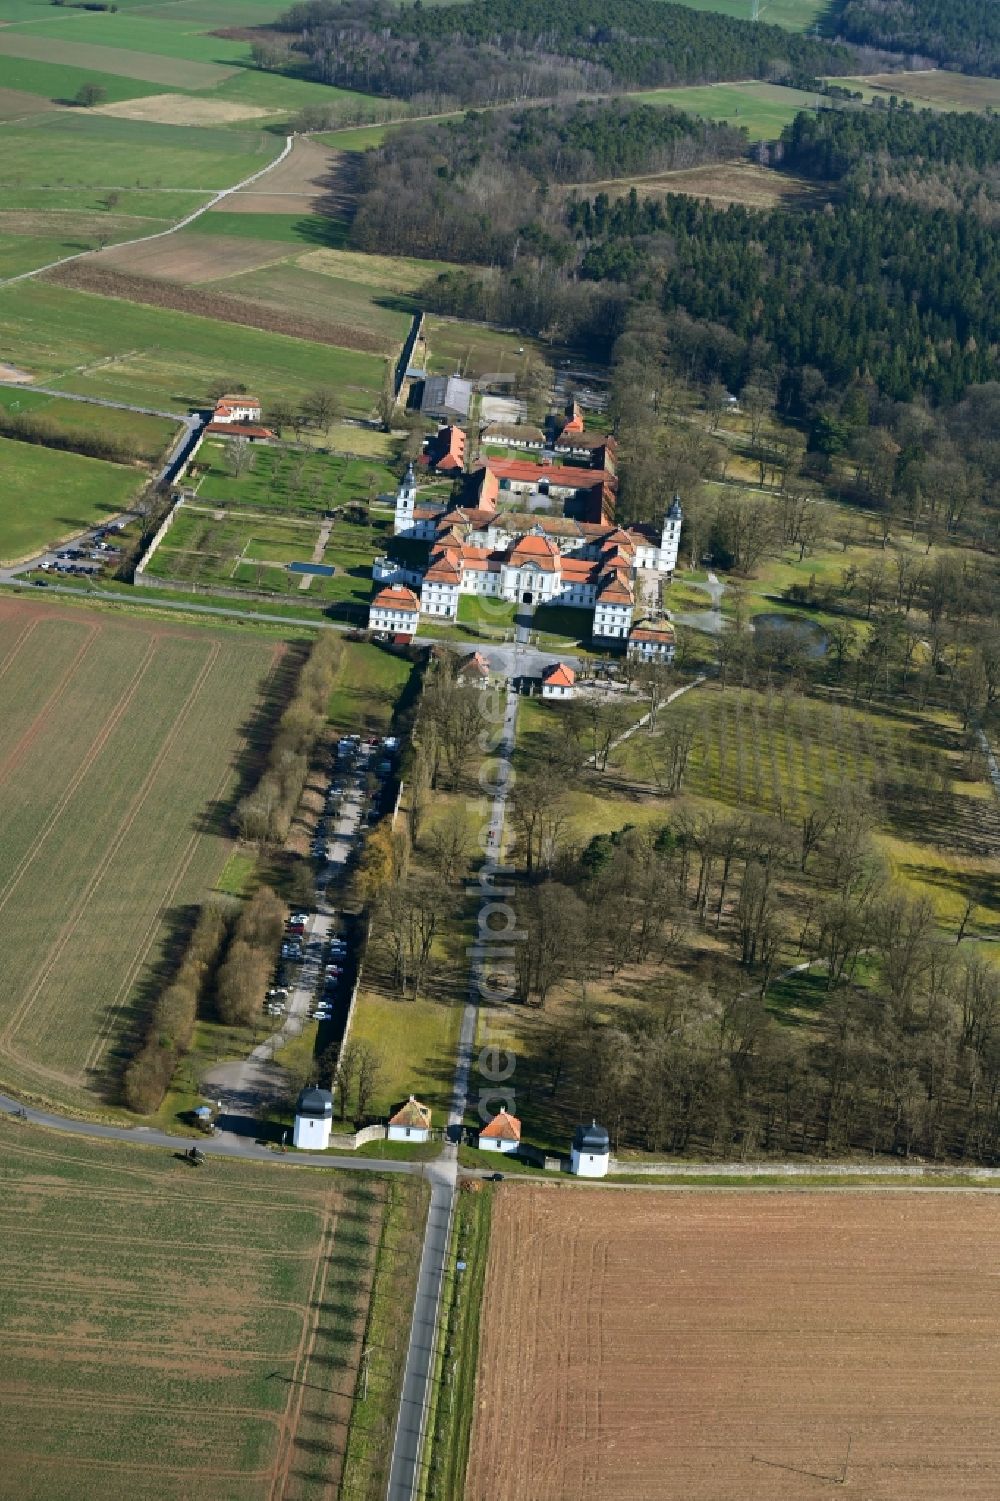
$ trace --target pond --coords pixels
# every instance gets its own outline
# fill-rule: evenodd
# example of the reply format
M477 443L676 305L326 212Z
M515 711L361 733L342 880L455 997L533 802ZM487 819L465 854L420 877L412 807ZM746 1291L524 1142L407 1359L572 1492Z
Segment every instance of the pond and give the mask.
M783 636L799 647L808 658L817 659L825 656L829 643L828 635L814 622L802 616L774 612L755 615L751 622L754 631Z

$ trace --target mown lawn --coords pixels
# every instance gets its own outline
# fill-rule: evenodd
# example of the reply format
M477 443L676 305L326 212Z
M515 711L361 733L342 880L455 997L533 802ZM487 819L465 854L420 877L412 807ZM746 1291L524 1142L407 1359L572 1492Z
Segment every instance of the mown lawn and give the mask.
M344 645L336 682L330 701L328 712L331 725L342 734L383 734L387 732L397 703L413 672L413 664L405 658L371 643L346 641Z
M144 481L144 474L135 468L0 437L0 472L4 478L0 503L0 561L10 561L31 556L44 548L122 510Z
M381 1057L376 1096L370 1108L374 1114L383 1114L413 1093L435 1110L433 1125L442 1126L450 1100L455 1056L463 1008L461 1001L425 1000L398 1000L367 990L361 990L351 1034L352 1040L370 1043Z

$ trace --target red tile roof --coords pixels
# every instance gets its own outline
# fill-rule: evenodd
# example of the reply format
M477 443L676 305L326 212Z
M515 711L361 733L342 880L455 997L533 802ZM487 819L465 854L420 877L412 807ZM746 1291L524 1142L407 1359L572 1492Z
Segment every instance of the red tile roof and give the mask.
M266 438L274 438L276 433L262 425L240 422L213 422L207 423L205 432L231 437Z
M539 464L526 459L505 459L490 457L486 462L488 469L500 480L506 479L516 483L537 485L539 481L548 481L549 485L570 489L588 488L598 483L610 487L614 485L614 476L607 472L564 465Z
M561 662L543 669L542 680L546 686L557 686L572 687L575 683L575 671L565 663Z
M372 606L407 611L414 613L419 613L419 601L415 593L410 589L404 586L392 586L379 591L372 600Z
M495 1140L520 1141L521 1135L521 1120L502 1109L479 1133L480 1138Z
M463 660L458 669L458 675L470 675L482 678L489 678L489 667L487 662L480 652L476 651L471 653Z

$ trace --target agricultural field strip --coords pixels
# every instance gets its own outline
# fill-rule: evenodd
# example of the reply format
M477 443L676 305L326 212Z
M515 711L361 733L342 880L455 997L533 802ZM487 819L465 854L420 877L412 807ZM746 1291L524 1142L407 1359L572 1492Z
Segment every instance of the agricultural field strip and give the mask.
M280 153L264 166L231 186L220 190L213 189L203 190L213 194L208 200L168 227L134 239L117 242L121 245L139 244L173 235L187 226L231 195L247 187L283 161L291 152L293 141L289 135ZM0 281L0 285L15 283L78 260L95 253L88 249L49 262ZM185 191L203 191L192 189Z
M74 656L64 670L40 708L36 709L30 722L14 745L0 762L0 787L27 753L43 729L55 705L62 697L66 688L75 675L87 653L99 638L100 630L97 625L86 627L86 633ZM4 902L0 899L0 912Z
M98 729L89 747L77 763L75 771L58 802L53 806L33 843L29 844L21 860L0 889L0 914L27 867L34 859L92 765L126 712L156 654L156 637L152 636L145 656L139 663L131 681L124 689L113 709ZM38 621L32 623L31 630L35 631Z
M109 707L108 712L85 755L84 764L76 767L70 788L64 790L55 808L49 809L44 831L46 839L50 835L73 797L73 792L78 789L87 771L93 767L116 724L120 724L125 709L130 701L129 694L134 694L139 685L133 681L117 692ZM38 835L37 827L32 827L30 809L25 827L23 819L20 836L23 845L22 856L8 880L8 889L0 900L0 905L5 907L11 898L13 888L37 851L37 843L34 847L31 840ZM178 881L178 874L183 875L183 868L189 862L191 841L190 836L185 846L179 853L178 862L171 866L172 877L168 884L168 894L176 889ZM153 902L151 915L147 922L147 929L143 936L151 938L155 935L162 906L162 899ZM61 778L56 778L54 774L59 764L57 760L50 768L43 765L42 773L46 780L45 785L61 786ZM84 883L88 872L81 872L78 883L71 882L74 895ZM168 735L173 727L170 723L169 704L163 728L164 736ZM143 665L148 669L149 661L148 654L150 647L146 642L147 662L140 665L140 681L147 675L142 669ZM56 852L57 868L61 868L65 860L65 853L61 856ZM17 827L9 830L17 842L18 836ZM87 1046L93 1049L93 1033L87 1040ZM102 690L107 699L108 690L106 685L102 683ZM225 780L228 781L231 774L227 766ZM223 663L219 670L225 673L227 664ZM109 838L115 838L114 830L109 830ZM30 921L30 916L27 912L22 921ZM127 879L127 872L121 872L121 879ZM198 800L203 795L199 786ZM131 668L134 678L135 672L135 663ZM114 768L109 766L108 770L114 775ZM167 634L165 638L168 642L172 638ZM30 948L30 940L26 940L26 946ZM219 791L219 786L217 782L214 790ZM272 671L274 664L272 652ZM193 842L197 845L197 836ZM137 968L133 960L133 969ZM113 1013L109 1020L113 1022ZM113 721L110 725L108 719Z
M85 1069L93 1067L110 1040L120 1012L140 971L147 961L161 922L163 909L173 902L197 850L200 836L196 829L191 835L160 905L152 909L147 926L135 946L135 952L131 965L127 968L111 1001L106 1019L85 1062ZM227 766L211 796L210 802L218 802L232 780L232 770ZM237 744L236 761L240 761L248 748L245 737ZM280 652L276 649L272 663L272 674L277 668Z
M311 1203L307 1212L313 1228L311 1235L313 1249L297 1253L297 1259L311 1264L309 1293L303 1302L296 1304L270 1302L264 1312L290 1310L298 1318L300 1331L295 1350L295 1361L291 1375L288 1379L290 1395L283 1413L263 1409L258 1406L246 1407L227 1404L219 1407L213 1396L213 1411L225 1417L252 1417L258 1420L263 1417L276 1432L280 1447L281 1435L294 1436L303 1394L301 1377L310 1354L319 1315L310 1316L326 1279L329 1258L326 1254L330 1240L331 1228L335 1232L339 1217L333 1210L329 1191L321 1204ZM254 1234L260 1234L259 1209L264 1207L263 1202L248 1206L245 1194L237 1200L229 1201L223 1195L203 1200L198 1207L210 1218L214 1207L221 1204L236 1211L241 1222L246 1220L248 1213L254 1215ZM258 1246L247 1247L245 1242L218 1247L200 1232L196 1253L192 1245L192 1272L205 1249L216 1254L221 1250L229 1250L245 1265L248 1254L252 1266L261 1253ZM289 1230L284 1196L279 1192L277 1205L269 1195L267 1205L275 1239L286 1240ZM190 1202L186 1194L167 1195L155 1189L146 1195L128 1193L125 1200L131 1209L136 1199L146 1199L157 1210L163 1210L165 1199L174 1201L190 1214ZM104 1403L103 1396L92 1401L88 1395L77 1393L60 1393L60 1409L89 1411ZM116 1408L125 1407L137 1414L160 1412L163 1402L129 1396L122 1402L116 1393ZM273 1477L276 1466L231 1469L212 1463L212 1475ZM162 1463L151 1465L139 1464L125 1466L145 1473L189 1475L192 1466L173 1466ZM226 1359L231 1362L233 1355L244 1360L247 1356L269 1362L287 1357L287 1353L272 1347L268 1352L225 1351ZM13 1392L19 1408L38 1408L51 1405L51 1394L27 1395ZM201 1406L171 1400L166 1404L172 1418L204 1413ZM112 1237L110 1244L116 1248L123 1240L132 1249L137 1243L140 1252L149 1244L142 1240L136 1243L132 1231L134 1217L130 1214L128 1226L124 1225L121 1239ZM83 1465L97 1469L119 1469L120 1464L100 1458L82 1457ZM18 1180L25 1192L35 1197L32 1207L37 1210L38 1182L25 1178ZM94 1196L94 1189L80 1188L79 1195L85 1209ZM32 1453L31 1461L54 1462L57 1456ZM54 1200L67 1185L46 1183L45 1187L51 1189ZM155 1249L177 1250L176 1241L155 1244ZM196 1361L210 1354L211 1350L201 1350L196 1354L188 1350L187 1355ZM70 1285L74 1301L74 1313L79 1312L79 1293ZM321 1219L320 1234L314 1232L317 1218ZM59 1240L64 1237L65 1225L58 1227ZM172 1218L178 1211L168 1207L167 1212ZM36 1153L31 1155L51 1158L52 1154ZM71 1336L69 1343L74 1346L80 1343ZM276 1254L287 1258L287 1250ZM108 1197L101 1192L102 1203ZM115 1339L115 1349L122 1342ZM199 1473L207 1467L197 1466ZM165 1348L161 1341L156 1349ZM337 1208L343 1207L338 1197ZM156 1300L161 1301L159 1289Z
M178 88L213 88L237 72L238 68L188 60L175 60L149 53L76 40L66 41L43 35L35 36L6 27L0 33L0 55L42 63L67 64L75 68L94 70L130 79Z
M119 824L114 836L41 964L34 983L0 1033L0 1048L7 1047L20 1030L41 990L80 924L89 902L126 838L186 722L220 652L219 642L212 642L209 653L140 787L133 797Z

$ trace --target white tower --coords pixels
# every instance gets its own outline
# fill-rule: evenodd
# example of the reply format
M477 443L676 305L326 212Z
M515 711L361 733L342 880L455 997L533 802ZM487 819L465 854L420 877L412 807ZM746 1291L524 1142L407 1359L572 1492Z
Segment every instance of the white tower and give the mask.
M293 1135L293 1144L296 1149L313 1150L324 1150L329 1146L333 1116L333 1097L330 1091L314 1087L306 1087L300 1094L296 1107Z
M609 1166L610 1154L609 1134L605 1128L592 1121L590 1126L581 1125L575 1129L571 1152L571 1173L578 1176L601 1178L607 1175Z
M660 553L658 568L660 572L672 574L676 566L678 556L683 514L679 495L675 495L671 504L665 515L661 534Z
M394 535L411 531L413 525L416 496L416 485L413 467L411 462L396 493L395 508Z

